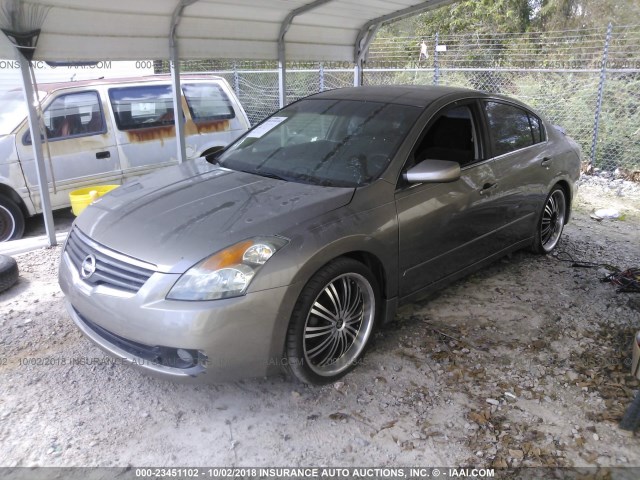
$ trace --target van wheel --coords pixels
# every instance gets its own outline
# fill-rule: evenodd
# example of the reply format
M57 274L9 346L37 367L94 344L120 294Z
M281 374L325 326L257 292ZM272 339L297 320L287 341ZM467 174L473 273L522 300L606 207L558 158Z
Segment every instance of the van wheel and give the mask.
M18 205L4 195L0 195L0 242L22 238L24 232L25 224L24 217Z

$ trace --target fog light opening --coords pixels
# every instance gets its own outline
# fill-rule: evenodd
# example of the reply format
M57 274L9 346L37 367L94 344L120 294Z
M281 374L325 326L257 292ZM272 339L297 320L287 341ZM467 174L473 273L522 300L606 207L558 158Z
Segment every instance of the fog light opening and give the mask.
M176 352L178 357L183 363L177 368L188 368L194 365L195 363L193 355L188 351L180 348L176 350Z

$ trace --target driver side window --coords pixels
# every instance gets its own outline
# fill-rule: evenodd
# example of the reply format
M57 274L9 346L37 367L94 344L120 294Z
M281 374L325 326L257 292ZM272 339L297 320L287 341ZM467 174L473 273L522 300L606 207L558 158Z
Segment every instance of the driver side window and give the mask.
M88 92L73 93L61 95L53 100L43 113L43 120L48 140L52 141L99 134L106 132L104 119L97 91L86 91ZM31 134L29 130L25 135L23 141L25 145L31 145Z
M91 135L104 132L104 122L100 106L97 92L84 92L65 95L56 98L44 112L44 122L47 129L47 135L50 140L79 136Z
M478 139L471 109L468 105L449 107L440 112L431 123L415 151L414 159L416 164L426 159L454 161L459 163L463 167L480 159Z

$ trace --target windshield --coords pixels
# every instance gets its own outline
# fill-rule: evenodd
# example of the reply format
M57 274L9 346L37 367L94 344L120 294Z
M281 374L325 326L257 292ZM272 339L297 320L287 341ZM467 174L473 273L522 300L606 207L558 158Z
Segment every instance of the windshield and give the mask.
M12 91L10 92L0 93L0 135L6 135L12 132L27 116L27 107L22 92L18 91Z
M228 168L292 181L322 185L352 187L365 185L376 179L387 167L400 144L404 139L420 113L420 109L415 107L374 102L343 100L306 99L295 103L269 118L249 132L224 152L218 160L221 165Z

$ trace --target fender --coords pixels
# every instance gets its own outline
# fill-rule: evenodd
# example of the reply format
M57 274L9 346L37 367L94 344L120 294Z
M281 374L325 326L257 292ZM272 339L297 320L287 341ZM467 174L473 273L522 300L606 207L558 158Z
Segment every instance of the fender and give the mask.
M35 206L29 194L21 164L18 156L15 144L15 135L0 136L0 192L13 200L16 204L20 206L26 216L31 216L37 213Z

